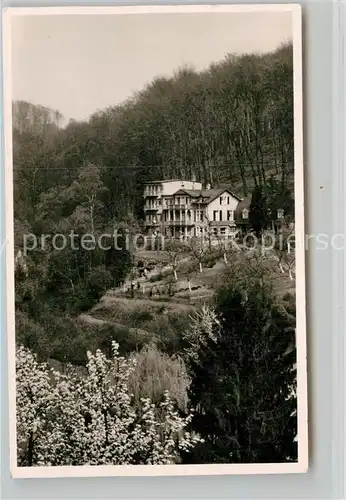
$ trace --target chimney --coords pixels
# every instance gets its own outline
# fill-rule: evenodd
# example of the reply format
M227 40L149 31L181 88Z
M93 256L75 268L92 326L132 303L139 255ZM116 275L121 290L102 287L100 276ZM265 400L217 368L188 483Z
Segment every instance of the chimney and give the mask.
M206 190L210 190L211 188L211 187L210 183L207 183L206 186Z
M194 191L195 187L196 178L195 174L192 174L192 188Z

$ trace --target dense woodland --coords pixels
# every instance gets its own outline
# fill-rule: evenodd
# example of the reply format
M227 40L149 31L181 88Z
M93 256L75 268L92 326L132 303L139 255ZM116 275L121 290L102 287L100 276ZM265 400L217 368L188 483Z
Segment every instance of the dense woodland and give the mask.
M48 460L48 454L58 457L55 464L98 463L236 462L296 460L296 435L294 349L295 306L291 296L279 300L272 289L272 278L265 264L246 258L240 267L226 268L222 287L217 288L213 301L201 311L160 313L144 308L134 311L115 310L113 321L98 327L82 323L78 316L94 307L108 289L118 287L131 273L134 260L131 249L57 250L48 244L29 253L18 261L16 267L16 341L39 357L36 362L29 351L18 351L17 362L22 373L32 372L32 387L39 387L36 403L31 402L31 418L21 415L23 426L20 461L22 465L37 465ZM270 224L270 213L281 207L293 219L293 87L292 44L288 44L269 54L229 55L203 72L181 67L171 78L159 77L123 104L98 111L85 122L72 121L64 127L60 112L21 101L13 103L15 252L22 249L24 234L100 234L118 229L123 233L142 230L143 183L149 180L192 177L216 187L227 184L242 197L252 197L252 228L258 234ZM86 421L77 428L79 402L85 420L85 402L98 398L92 354L99 348L112 359L115 340L117 344L116 361L120 355L129 362L135 356L137 369L126 374L118 415L101 405L88 418L101 412L91 435ZM118 429L110 439L109 428L119 415L129 418L126 433L133 439L134 408L149 411L142 399L149 398L157 405L152 410L160 423L153 430L153 442L139 445L131 455L117 455L113 447L119 438ZM69 378L62 381L58 371L55 394L61 429L71 424L74 431L64 436L49 424L32 433L36 412L49 393L49 368L37 362L59 363L60 371L69 373ZM192 434L179 449L160 440L160 452L155 456L155 437L167 423L172 440L186 431ZM100 440L94 455L86 458L81 445L77 456L58 455L68 440L71 451L76 441L90 444L92 434L94 444ZM114 367L97 351L102 373L114 377ZM81 370L83 382L71 375L72 366ZM108 379L104 384L109 398L116 397ZM147 422L144 417L138 428L143 441ZM59 384L67 390L70 399L62 400ZM167 409L165 420L158 416L162 403ZM46 456L42 445L47 439L52 447ZM26 394L28 383L22 380L22 395Z
M227 56L223 61L211 65L208 71L200 73L188 68L181 69L171 78L156 78L150 85L123 104L97 112L86 122L71 122L64 128L59 127L61 119L60 113L21 102L14 103L14 167L16 187L16 217L32 226L37 223L42 195L53 196L53 189L68 188L82 173L82 168L91 163L98 167L101 181L106 189L102 194L99 210L103 223L126 219L131 214L141 218L143 181L165 178L190 178L193 174L204 184L209 183L215 187L221 184L229 184L241 195L247 196L255 185L266 186L272 175L284 185L292 189L293 175L293 84L292 45L285 45L273 53L262 55ZM62 214L67 217L75 207L69 205Z

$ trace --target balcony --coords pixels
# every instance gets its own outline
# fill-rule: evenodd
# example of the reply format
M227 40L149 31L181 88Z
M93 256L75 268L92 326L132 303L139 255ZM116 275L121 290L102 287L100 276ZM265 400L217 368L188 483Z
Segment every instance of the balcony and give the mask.
M193 226L195 223L191 220L179 219L181 220L168 221L164 221L163 223L164 225L173 226Z
M145 221L145 224L144 222L145 227L154 227L159 228L161 226L161 222L159 221Z
M143 193L144 197L160 197L162 194L162 190L160 189L153 189L145 188Z
M158 211L160 207L156 205L145 205L144 208L145 211Z
M153 197L158 198L160 195L160 193L154 192L146 192L145 190L144 194L144 198L151 197Z
M189 209L191 208L190 204L182 204L174 203L168 204L164 203L163 206L163 207L165 210L169 209L174 210L178 210L183 209L181 210Z

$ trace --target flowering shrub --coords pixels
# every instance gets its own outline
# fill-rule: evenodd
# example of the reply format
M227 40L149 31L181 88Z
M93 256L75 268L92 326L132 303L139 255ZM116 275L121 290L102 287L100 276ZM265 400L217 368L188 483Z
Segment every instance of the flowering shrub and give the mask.
M218 339L218 331L220 327L220 322L214 310L203 304L201 311L194 314L191 318L189 329L186 330L183 335L184 340L187 346L184 350L185 357L188 362L198 363L200 350L206 347L210 341L216 343Z
M118 344L112 343L113 356L110 360L99 350L94 354L88 353L87 375L83 377L62 374L49 368L46 363L39 363L31 351L21 346L17 348L16 362L17 390L17 412L18 464L25 466L41 466L121 464L160 464L177 463L180 459L180 451L190 451L201 439L191 435L185 429L191 419L191 414L186 418L180 417L167 391L163 395L163 401L157 405L153 404L150 399L142 398L139 404L133 405L133 396L129 390L129 379L134 367L134 359L127 360L119 355Z

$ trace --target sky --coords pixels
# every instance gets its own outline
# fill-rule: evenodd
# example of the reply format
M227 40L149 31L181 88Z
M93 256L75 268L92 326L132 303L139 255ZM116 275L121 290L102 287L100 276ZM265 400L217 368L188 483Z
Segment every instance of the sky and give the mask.
M266 52L274 50L282 43L292 39L292 18L289 12L249 12L245 13L216 13L105 15L14 16L12 23L12 100L23 100L60 110L66 121L70 119L83 120L98 110L121 103L137 91L142 89L156 76L170 76L182 65L191 65L197 70L206 69L211 63L223 59L227 53Z

